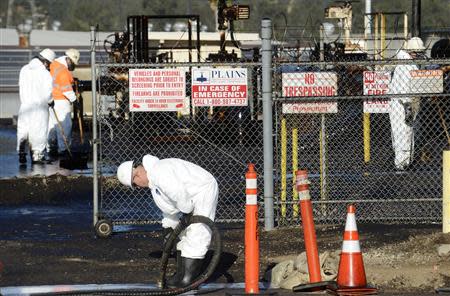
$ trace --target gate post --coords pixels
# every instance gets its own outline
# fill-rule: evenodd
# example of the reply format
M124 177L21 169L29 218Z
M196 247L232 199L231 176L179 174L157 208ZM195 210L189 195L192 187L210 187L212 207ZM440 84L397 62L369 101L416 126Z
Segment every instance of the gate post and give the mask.
M96 28L93 26L90 27L91 37L91 54L90 58L91 70L92 94L92 134L93 156L93 225L97 224L98 216L98 156L97 147L98 149L97 128L97 94L96 63Z
M264 218L265 222L265 230L268 231L273 230L274 226L273 193L273 133L272 110L272 47L271 43L272 31L271 19L265 18L261 22L261 38L262 42L261 46L262 62L262 92L263 114L263 138L264 160L264 210L265 214Z

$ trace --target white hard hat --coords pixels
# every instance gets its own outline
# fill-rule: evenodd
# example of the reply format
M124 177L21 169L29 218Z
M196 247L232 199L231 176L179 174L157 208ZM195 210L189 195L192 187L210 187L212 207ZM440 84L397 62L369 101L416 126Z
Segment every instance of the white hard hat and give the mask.
M49 61L49 62L53 62L53 61L55 58L55 52L48 48L44 48L39 54L41 57Z
M417 37L413 37L407 41L406 46L406 50L409 51L416 52L420 52L425 50L425 47L423 42L421 38Z
M80 57L80 53L77 49L71 48L67 50L66 49L65 55L70 58L75 65L79 65L78 64Z
M119 166L117 170L117 177L120 182L124 185L131 187L133 187L132 183L133 165L133 161L126 161L119 165Z

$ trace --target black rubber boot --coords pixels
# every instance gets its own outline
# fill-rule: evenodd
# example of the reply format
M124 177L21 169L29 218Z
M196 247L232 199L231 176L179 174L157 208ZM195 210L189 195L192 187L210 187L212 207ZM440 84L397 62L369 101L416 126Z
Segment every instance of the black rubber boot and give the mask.
M19 163L22 165L26 164L27 161L26 156L25 148L27 141L21 141L19 145L19 154L18 152L19 159Z
M22 166L23 165L27 163L26 154L27 153L19 153L19 162Z
M202 270L203 263L203 259L195 259L183 257L181 257L182 259L182 267L184 271L183 275L180 281L177 282L176 287L181 288L181 287L185 287L189 285L201 274Z
M180 280L183 275L184 275L182 262L181 251L177 251L176 254L176 262L177 266L176 267L176 271L171 277L167 279L166 283L167 287L172 288L177 287L177 284Z

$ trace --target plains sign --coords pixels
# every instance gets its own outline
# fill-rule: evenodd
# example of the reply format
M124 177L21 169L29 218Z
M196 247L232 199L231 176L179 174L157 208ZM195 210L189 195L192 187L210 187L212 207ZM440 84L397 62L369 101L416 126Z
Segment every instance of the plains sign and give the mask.
M192 100L193 106L199 107L208 106L247 106L248 103L247 68L200 68L198 69L192 69Z

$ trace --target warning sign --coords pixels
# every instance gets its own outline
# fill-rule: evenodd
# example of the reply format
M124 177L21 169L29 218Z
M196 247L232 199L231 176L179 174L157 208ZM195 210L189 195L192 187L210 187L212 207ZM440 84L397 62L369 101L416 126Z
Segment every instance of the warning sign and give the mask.
M192 69L192 100L193 106L201 107L204 106L247 106L248 102L247 94L248 90L247 81L247 69L243 68L200 68L198 69Z
M282 73L282 97L318 97L325 96L323 97L333 96L337 96L337 77L336 73L330 72L304 72L300 73Z
M391 80L391 71L364 71L363 73L364 91L364 95L384 95L388 93L389 89L389 84Z
M363 87L364 95L371 96L384 96L388 94L389 88L389 84L391 80L391 71L363 71ZM363 113L389 113L389 99L366 99L363 104Z
M338 113L337 102L309 102L307 103L283 103L282 108L282 113L285 114L309 113Z
M183 107L185 98L185 72L179 69L129 69L129 97L130 111L176 111Z
M439 69L437 70L410 70L411 79L411 83L410 85L411 89L411 93L419 93L423 94L432 93L443 93L443 71Z

